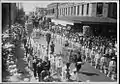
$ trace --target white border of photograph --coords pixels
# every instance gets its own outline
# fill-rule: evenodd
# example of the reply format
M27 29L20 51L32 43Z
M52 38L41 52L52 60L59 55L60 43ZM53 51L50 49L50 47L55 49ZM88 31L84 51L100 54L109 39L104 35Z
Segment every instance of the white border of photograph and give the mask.
M29 3L43 3L48 2L52 3L57 2L77 2L75 3L80 2L91 2L89 3L94 2L116 2L117 4L117 46L118 44L117 51L117 82L50 82L52 83L56 83L54 84L58 83L62 84L60 83L74 84L118 84L119 80L119 0L1 0L1 2L0 3L16 3L20 2ZM12 83L12 84L15 83L15 84L18 83L18 84L25 83L29 84L30 83L35 83L33 84L37 83L35 84L44 83L51 83L49 82L20 82L20 83L18 82L2 82L2 77L1 79L2 75L2 67L1 69L2 65L2 60L1 59L3 58L0 58L0 66L1 70L0 71L1 77L0 78L0 82L3 83L7 84ZM0 36L2 33L2 24L1 26L2 20L2 15L1 17L2 13L2 9L0 9L0 23L1 27L0 32L1 30ZM0 56L1 54L1 48L0 49ZM2 8L1 4L0 4L0 8ZM0 43L1 41L1 35L0 37ZM2 57L1 55L0 57ZM1 44L0 46L1 47Z

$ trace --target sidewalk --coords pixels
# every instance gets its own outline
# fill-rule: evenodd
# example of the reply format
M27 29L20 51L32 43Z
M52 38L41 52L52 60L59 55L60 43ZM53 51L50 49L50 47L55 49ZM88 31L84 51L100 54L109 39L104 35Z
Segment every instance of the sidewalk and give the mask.
M27 61L25 59L24 53L25 51L23 47L23 44L20 43L18 47L14 50L16 50L15 53L16 58L17 56L17 61L16 66L17 64L17 69L21 71L19 73L12 76L8 75L6 76L7 82L36 82L38 81L34 78L33 71L32 71L28 68Z

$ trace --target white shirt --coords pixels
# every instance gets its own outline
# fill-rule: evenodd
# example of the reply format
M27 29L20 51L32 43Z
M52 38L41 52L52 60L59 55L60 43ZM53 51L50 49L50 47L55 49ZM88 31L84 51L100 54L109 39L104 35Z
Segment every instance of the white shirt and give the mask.
M114 67L116 67L116 62L112 60L112 61L109 62L109 66Z
M63 64L62 59L59 60L59 58L56 63L56 65L58 68L62 68Z

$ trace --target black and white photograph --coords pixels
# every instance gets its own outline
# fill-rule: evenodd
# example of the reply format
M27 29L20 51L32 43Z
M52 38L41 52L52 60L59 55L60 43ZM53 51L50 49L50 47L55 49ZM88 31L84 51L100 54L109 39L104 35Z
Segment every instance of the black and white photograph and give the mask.
M118 66L119 66L118 60L119 58L119 43L118 39L119 35L118 28L119 23L118 22L118 5L119 5L117 1L108 2L95 0L93 1L82 1L84 0L76 1L33 1L9 2L1 2L1 61L1 74L2 82L9 83L7 82L14 83L40 83L47 82L51 83L55 82L55 83L59 82L64 83L73 82L71 83L94 82L105 82L110 82L110 84L115 82L117 84L119 72Z

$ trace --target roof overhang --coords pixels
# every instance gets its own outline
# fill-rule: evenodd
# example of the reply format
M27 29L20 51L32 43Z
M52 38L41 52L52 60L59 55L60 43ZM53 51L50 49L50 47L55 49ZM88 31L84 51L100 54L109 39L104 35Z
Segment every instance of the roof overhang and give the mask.
M61 20L57 19L52 19L51 21L55 23L56 25L60 24L64 26L68 25L66 24L73 25L74 25L74 23L70 21Z
M64 23L68 24L66 23L71 24L73 25L75 23L90 24L116 24L117 23L117 19L106 17L96 17L82 16L62 16L57 18L57 19L52 15L50 16L45 16L48 18L54 19L53 20L56 24L61 23L59 22ZM57 23L57 21L58 21L58 22ZM62 21L63 22L61 22L61 21Z
M71 21L75 23L94 23L92 24L99 23L117 23L117 20L112 18L106 17L95 17L81 16L63 16L65 17L60 17L58 18L66 21Z

